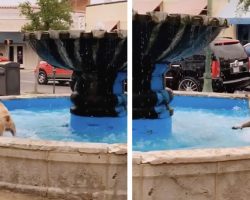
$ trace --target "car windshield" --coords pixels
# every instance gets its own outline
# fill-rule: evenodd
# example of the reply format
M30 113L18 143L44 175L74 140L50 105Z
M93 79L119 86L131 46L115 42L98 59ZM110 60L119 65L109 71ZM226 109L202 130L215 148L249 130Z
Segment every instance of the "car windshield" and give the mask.
M217 58L222 58L226 60L229 59L246 59L247 57L247 55L243 47L240 43L227 43L223 44L213 44L211 47L213 51L213 52Z
M245 49L248 56L250 56L250 45L246 45L248 46L244 46Z

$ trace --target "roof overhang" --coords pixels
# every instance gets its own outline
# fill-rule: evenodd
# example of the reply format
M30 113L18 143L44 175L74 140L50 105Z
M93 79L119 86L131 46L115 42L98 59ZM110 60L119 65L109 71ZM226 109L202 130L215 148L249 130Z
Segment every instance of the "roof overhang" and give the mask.
M12 43L20 44L24 43L23 38L23 34L20 32L0 32L0 44L3 44L6 39L11 40L14 42Z

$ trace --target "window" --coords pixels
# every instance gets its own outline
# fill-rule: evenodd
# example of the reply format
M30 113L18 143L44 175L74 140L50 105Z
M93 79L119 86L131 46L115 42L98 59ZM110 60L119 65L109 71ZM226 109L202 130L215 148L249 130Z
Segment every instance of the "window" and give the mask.
M242 45L244 45L248 43L249 41L250 43L250 25L238 25L237 28L237 32L238 38L240 41Z

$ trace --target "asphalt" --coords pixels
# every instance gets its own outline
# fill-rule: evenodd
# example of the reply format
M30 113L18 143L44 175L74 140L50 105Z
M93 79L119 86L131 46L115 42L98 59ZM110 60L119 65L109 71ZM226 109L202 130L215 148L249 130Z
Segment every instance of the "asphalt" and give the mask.
M20 90L21 94L32 94L36 93L41 94L53 94L53 82L49 82L47 85L41 85L37 84L37 82L35 78L34 71L32 70L23 69L21 70L20 71ZM71 90L68 83L63 85L59 85L56 81L55 88L55 94L67 93L71 94Z

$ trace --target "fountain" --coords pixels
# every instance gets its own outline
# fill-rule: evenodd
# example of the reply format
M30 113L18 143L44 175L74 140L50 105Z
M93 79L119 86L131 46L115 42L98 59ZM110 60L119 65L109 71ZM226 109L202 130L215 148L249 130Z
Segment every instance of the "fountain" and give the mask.
M250 150L249 145L249 134L238 136L232 132L230 124L236 123L237 118L232 118L246 112L242 116L249 117L249 95L237 95L205 93L174 92L174 99L171 90L164 91L164 73L171 62L191 55L207 46L227 24L226 20L202 16L176 15L168 15L164 13L156 12L143 15L135 14L133 20L133 118L133 143L134 147L133 158L133 200L145 199L156 200L170 200L183 199L187 200L240 199L248 199L249 177ZM180 136L179 140L194 140L197 145L189 146L183 141L181 148L170 148L177 139L172 137L172 119L175 115L169 105L175 107L182 106L183 110L177 109L177 114L182 113L186 114L181 120L189 123L180 123L180 119L175 127L177 130L182 125L183 132L176 137ZM209 143L214 139L218 143L213 146L202 146L196 136L192 138L188 129L193 126L192 133L198 135ZM217 127L213 134L217 137L211 137L210 127ZM240 138L244 141L241 143L233 143ZM164 143L170 147L159 148ZM232 145L224 145L225 141ZM202 109L207 115L202 115Z
M81 131L84 126L95 117L95 121L101 126L114 126L114 129L121 130L126 130L126 96L124 93L124 82L126 78L127 58L127 39L123 32L114 32L108 33L105 31L94 31L89 33L74 31L50 31L46 32L26 33L25 38L41 58L56 67L73 70L72 83L73 92L71 98L73 105L70 110L71 114L71 128Z
M32 193L41 196L56 199L119 199L123 200L127 199L126 184L127 164L126 133L126 96L124 92L124 80L126 79L127 47L126 35L121 32L108 33L104 31L94 31L89 33L73 31L50 31L42 32L26 33L24 37L42 59L57 67L73 70L72 86L73 90L69 100L68 95L38 95L1 97L1 100L11 112L17 127L17 138L1 138L0 147L1 151L0 160L2 168L0 172L0 187L16 192ZM42 136L36 139L33 134Z
M215 18L208 18L204 16L196 16L173 14L169 15L162 12L154 12L144 15L135 14L133 17L133 120L133 141L137 141L145 137L149 137L153 138L162 135L171 134L171 126L172 128L171 116L173 112L169 105L173 97L172 91L169 89L165 90L164 75L168 69L168 63L188 57L207 46L219 33L227 25L227 21Z

